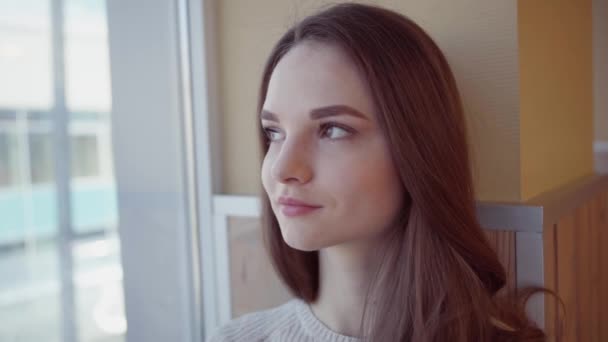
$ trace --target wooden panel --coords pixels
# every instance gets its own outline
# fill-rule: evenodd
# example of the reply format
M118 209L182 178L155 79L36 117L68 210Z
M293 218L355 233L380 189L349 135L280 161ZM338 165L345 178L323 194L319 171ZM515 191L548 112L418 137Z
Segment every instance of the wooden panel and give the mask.
M543 232L543 248L544 270L544 278L545 282L544 286L549 289L557 292L557 266L556 243L556 225L553 225L552 227ZM549 338L549 341L558 341L559 330L558 313L557 314L558 306L557 300L553 297L546 294L544 298L545 302L545 330Z
M288 300L291 296L288 291L280 281L273 268L263 246L259 218L229 218L228 223L229 235L230 279L232 306L232 317L234 318L250 312L258 311L276 306Z
M597 336L594 341L607 341L602 336L602 322L602 311L606 310L606 304L602 300L602 286L604 287L604 291L608 290L606 283L602 281L602 255L601 250L605 245L602 244L602 220L605 216L605 212L601 209L606 207L602 202L603 196L600 195L595 198L591 205L590 216L592 236L591 240L592 246L592 259L591 292L593 310L591 314L594 319L594 324L593 328L594 336ZM604 308L601 307L604 303ZM603 265L608 266L608 264Z
M597 196L592 203L591 214L591 222L593 234L594 248L594 253L592 260L594 263L592 281L593 286L592 291L593 302L595 306L592 315L596 318L595 322L597 326L594 327L598 337L595 341L608 341L608 249L608 192L604 192Z
M484 230L490 243L496 252L507 273L507 282L506 289L511 290L516 288L516 264L515 241L515 232L511 231L491 230Z
M577 251L577 245L576 240L578 235L575 232L575 220L574 215L569 215L559 220L557 227L557 237L556 241L557 259L557 288L560 296L564 302L566 311L564 316L558 314L558 319L562 320L564 324L564 337L563 341L578 341L578 326L576 318L578 315L578 310L577 306L578 298L577 293L576 282L577 274L576 269L577 263L576 259Z
M606 250L608 245L607 201L608 193L601 193L579 207L571 213L561 218L555 228L555 243L551 243L551 232L545 232L545 264L546 286L552 288L552 278L551 272L556 272L556 289L566 305L566 313L565 318L553 313L555 309L549 301L544 304L549 314L546 318L546 325L553 329L555 316L564 320L565 328L563 341L608 341L608 273L608 254ZM555 248L555 256L551 259L551 248ZM556 267L551 266L554 259Z
M599 220L601 212L600 201L600 197L598 196L586 206L589 224L587 231L587 244L588 248L583 247L587 252L588 262L587 269L588 275L586 276L588 289L586 303L588 310L589 325L590 341L600 341L601 331L601 323L600 319L601 311L600 303L601 305L600 295L601 281L600 277L601 271L601 262L599 254L600 248L600 229Z
M576 341L588 341L592 342L592 332L593 318L591 315L590 279L591 273L591 245L590 241L591 235L590 229L591 227L589 219L589 202L579 208L575 213L575 228L578 235L577 243L578 243L577 249L578 253L577 260L577 270L578 274L577 281L577 288L579 301L578 304L578 323L579 327L578 334L579 339Z

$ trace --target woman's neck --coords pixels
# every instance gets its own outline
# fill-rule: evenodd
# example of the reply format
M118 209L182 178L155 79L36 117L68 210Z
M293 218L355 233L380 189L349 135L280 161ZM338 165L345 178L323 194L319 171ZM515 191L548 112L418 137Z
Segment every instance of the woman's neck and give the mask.
M377 247L377 242L364 241L366 242L352 242L326 248L319 251L319 264L320 268L319 287L319 295L316 301L311 304L311 309L317 318L332 330L340 334L350 336L360 337L360 325L368 286L373 273L373 266L372 261L375 256L374 252Z

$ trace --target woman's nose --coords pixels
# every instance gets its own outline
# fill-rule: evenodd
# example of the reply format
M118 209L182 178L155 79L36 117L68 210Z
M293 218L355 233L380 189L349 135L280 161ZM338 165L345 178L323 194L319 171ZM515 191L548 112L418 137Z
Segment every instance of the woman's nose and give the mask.
M282 144L281 149L273 163L271 170L272 177L277 181L283 183L292 183L294 182L304 184L310 181L313 175L312 168L310 164L310 157L306 147L301 144L299 145L292 142L289 143L286 141Z

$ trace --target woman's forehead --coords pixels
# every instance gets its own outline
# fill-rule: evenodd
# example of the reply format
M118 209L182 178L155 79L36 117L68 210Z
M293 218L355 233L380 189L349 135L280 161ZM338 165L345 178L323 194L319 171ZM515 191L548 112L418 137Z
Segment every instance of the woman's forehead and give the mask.
M372 116L374 107L370 92L363 76L345 52L337 46L315 42L303 42L294 47L279 61L272 74L268 87L264 108L274 112L308 112L314 108L341 104L350 106L365 114Z

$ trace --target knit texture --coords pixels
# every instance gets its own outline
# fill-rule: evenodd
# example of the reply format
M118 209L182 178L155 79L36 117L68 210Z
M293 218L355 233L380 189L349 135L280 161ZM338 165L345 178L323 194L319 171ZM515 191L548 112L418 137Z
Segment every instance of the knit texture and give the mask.
M222 326L208 338L206 342L258 342L262 341L269 342L361 342L359 338L338 334L330 329L317 319L306 302L298 298L294 298L286 303L271 309L246 314L231 321Z

